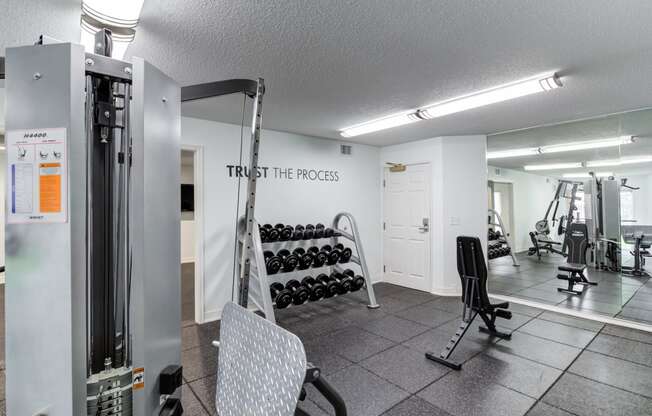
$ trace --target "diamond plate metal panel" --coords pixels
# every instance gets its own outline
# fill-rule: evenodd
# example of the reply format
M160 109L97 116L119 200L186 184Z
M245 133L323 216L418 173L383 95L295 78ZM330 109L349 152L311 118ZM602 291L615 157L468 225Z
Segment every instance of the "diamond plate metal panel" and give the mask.
M306 370L306 357L303 345L298 337L263 318L233 303L228 303L223 311L220 335L220 345L216 395L216 408L219 416L290 416L294 415Z

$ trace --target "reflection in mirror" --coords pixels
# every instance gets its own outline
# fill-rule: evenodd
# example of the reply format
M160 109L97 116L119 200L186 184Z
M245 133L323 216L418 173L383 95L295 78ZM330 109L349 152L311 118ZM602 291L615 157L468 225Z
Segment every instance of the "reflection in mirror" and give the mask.
M489 206L497 213L488 215L489 291L495 295L502 295L592 315L598 314L652 324L652 283L647 284L649 276L646 264L652 241L652 110L642 110L597 118L492 135L488 137ZM505 231L498 225L498 217L503 224Z

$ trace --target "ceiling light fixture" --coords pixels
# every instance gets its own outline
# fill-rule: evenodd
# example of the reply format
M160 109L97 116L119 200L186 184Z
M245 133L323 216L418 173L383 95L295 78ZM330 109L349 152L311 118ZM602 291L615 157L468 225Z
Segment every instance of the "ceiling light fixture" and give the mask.
M548 73L491 88L441 102L425 106L419 109L370 121L342 129L339 133L344 137L352 137L407 124L417 121L435 118L508 100L536 93L548 91L559 88L563 85L558 76L553 73Z
M540 149L542 154L573 151L611 147L616 147L618 146L632 143L634 140L633 136L622 136L619 137L604 139L555 145L543 146Z
M409 113L401 113L378 119L346 128L340 132L341 136L346 137L352 137L377 131L409 124L420 120L413 111Z
M589 167L617 166L629 164L645 163L652 162L652 155L642 155L644 156L624 157L626 158L607 160L602 160L590 161L586 162L586 166Z
M562 175L565 178L590 178L591 174L587 172L588 173L566 173ZM614 176L613 172L594 172L595 177L609 177Z
M487 152L487 159L502 158L554 153L582 150L603 148L610 147L616 147L621 145L630 144L635 142L635 136L622 136L620 137L569 143L554 145L543 146L536 148L530 148L510 149L501 151Z
M528 165L524 166L524 170L529 171L553 170L566 169L583 168L582 162L573 162L571 163L557 163L553 164L533 165Z
M122 59L128 46L135 39L135 29L138 24L140 13L145 0L83 0L81 21L82 33L81 40L87 52L95 53L95 33L104 28L108 29L112 32L113 38L113 46L112 57L118 59Z

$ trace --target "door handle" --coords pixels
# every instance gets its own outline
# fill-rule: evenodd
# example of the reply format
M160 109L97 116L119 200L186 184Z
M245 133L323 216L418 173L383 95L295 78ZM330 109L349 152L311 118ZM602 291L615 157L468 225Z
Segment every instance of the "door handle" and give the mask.
M418 230L423 233L425 233L429 231L429 219L427 218L423 218L422 221L422 225L424 226L418 227Z

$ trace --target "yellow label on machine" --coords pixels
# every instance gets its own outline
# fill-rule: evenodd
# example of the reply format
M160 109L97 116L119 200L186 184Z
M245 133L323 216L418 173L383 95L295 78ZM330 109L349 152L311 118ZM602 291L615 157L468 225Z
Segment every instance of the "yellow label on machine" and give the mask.
M139 390L144 388L145 384L145 371L144 367L139 367L141 368L135 368L133 371L133 377L132 390L134 391Z

